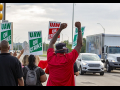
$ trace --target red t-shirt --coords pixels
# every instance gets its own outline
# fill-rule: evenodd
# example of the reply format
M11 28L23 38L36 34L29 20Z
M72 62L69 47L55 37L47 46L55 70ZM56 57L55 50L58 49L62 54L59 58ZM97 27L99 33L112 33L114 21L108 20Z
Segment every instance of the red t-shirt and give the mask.
M73 48L72 52L65 54L66 55L59 53L55 54L54 51L54 49L53 48L49 48L47 51L47 57L49 72L49 77L47 83L46 87L47 86L75 86L74 76L74 72L73 67L76 60L78 56L78 54L76 50L74 49Z
M40 60L39 64L37 65L43 69L45 69L47 66L47 60Z
M48 74L49 74L48 64L45 70L45 73Z

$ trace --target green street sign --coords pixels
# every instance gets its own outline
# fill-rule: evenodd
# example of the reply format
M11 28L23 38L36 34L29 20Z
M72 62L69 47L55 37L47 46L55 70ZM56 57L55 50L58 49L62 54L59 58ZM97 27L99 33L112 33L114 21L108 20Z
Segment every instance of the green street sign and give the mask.
M78 31L78 28L76 26L75 30L74 39L73 40L72 49L74 49L74 48L77 44ZM81 27L82 36L83 38L85 27Z
M1 42L3 40L7 40L9 43L10 49L14 50L13 49L13 23L11 22L3 22L5 23L1 23L1 40L0 38Z
M29 48L30 54L35 55L43 55L43 51L42 38L42 31L34 31L32 32L28 32L29 40Z

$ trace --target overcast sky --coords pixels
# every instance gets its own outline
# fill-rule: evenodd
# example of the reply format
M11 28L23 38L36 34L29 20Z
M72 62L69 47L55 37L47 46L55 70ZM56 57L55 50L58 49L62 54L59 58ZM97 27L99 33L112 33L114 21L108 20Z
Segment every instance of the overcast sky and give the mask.
M72 41L72 16L73 8L73 3L7 3L6 14L6 20L9 20L9 22L13 22L13 32L14 36L13 37L14 43L16 37L16 42L18 42L18 38L21 43L24 41L28 41L28 32L31 31L36 31L40 30L42 31L43 41L44 43L44 41L48 43L49 43L48 38L48 27L49 21L57 21L62 23L66 23L68 24L67 28L63 30L61 35L60 38L61 41L62 39L62 35L63 33L63 40L68 40L68 37L70 42ZM74 10L74 24L76 21L80 21L82 26L85 26L84 38L86 38L87 35L90 35L102 33L104 32L103 28L98 24L96 23L100 23L105 29L105 33L108 34L120 34L120 3L75 3ZM73 30L74 30L73 32L75 32L75 27ZM9 6L11 7L8 7Z

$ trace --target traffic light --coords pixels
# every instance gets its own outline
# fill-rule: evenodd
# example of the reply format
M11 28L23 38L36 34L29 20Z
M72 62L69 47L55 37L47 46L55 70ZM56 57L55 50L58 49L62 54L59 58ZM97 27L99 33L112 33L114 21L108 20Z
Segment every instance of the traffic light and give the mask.
M3 9L3 5L1 3L0 5L0 11L4 10ZM3 16L2 12L1 14L0 12L0 20L2 20Z

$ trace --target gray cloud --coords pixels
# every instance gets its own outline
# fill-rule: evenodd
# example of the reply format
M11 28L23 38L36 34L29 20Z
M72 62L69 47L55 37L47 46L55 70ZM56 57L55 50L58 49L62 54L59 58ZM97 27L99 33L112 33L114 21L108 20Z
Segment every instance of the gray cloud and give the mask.
M66 34L69 36L69 40L72 41L72 37L71 39L72 33L72 9L73 4L71 3L7 3L8 6L12 6L8 8L7 9L7 14L6 18L14 24L14 34L21 36L27 39L28 38L27 33L28 31L41 30L42 30L43 34L43 41L48 34L48 25L49 21L56 21L65 22L69 25L68 26L65 30L62 31L64 39L67 39L68 37L64 34ZM80 21L82 24L82 26L86 26L84 37L85 37L88 35L99 33L102 33L103 31L102 27L96 23L101 23L105 29L106 31L106 33L118 33L120 28L120 24L119 26L120 20L120 4L118 3L76 3L75 7L74 8L74 22L76 21ZM25 39L19 41L21 41L21 42ZM47 39L46 40L47 42Z

